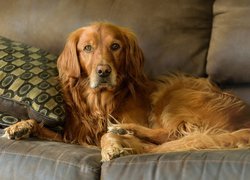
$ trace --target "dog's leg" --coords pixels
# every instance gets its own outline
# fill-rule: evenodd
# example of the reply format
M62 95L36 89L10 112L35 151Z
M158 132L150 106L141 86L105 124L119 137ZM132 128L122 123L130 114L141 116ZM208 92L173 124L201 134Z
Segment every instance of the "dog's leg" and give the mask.
M167 142L152 149L151 150L152 153L167 152L183 151L190 150L212 149L216 149L237 148L245 148L250 146L250 129L241 129L243 130L238 130L238 131L212 135L199 133L186 136L178 140L170 141L172 142Z
M175 140L176 138L175 136L171 136L167 129L159 128L155 129L151 129L143 126L138 125L138 124L129 123L127 124L114 124L108 128L110 132L125 131L127 131L131 133L136 137L155 144L161 144L165 142Z
M108 161L113 159L119 157L131 154L137 154L146 153L150 151L155 145L137 138L131 134L122 132L118 132L114 133L113 132L109 132L109 133L104 134L101 139L101 149L102 161Z
M10 139L14 139L16 140L28 138L28 137L33 136L37 137L41 139L52 140L61 142L63 140L61 135L50 130L46 128L39 125L36 121L31 119L32 120L25 120L17 123L5 129L5 133L4 136Z

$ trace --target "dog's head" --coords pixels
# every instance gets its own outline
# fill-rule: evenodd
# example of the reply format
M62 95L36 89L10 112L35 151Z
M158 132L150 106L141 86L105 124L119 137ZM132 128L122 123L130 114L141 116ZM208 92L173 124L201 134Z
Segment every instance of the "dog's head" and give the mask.
M144 76L143 71L143 60L144 62L143 54L137 43L137 41L133 33L127 29L106 23L96 23L89 26L81 28L75 31L70 35L63 51L58 60L58 67L60 79L72 79L72 82L76 83L80 79L88 79L88 86L93 89L112 90L117 88L125 81L136 81Z

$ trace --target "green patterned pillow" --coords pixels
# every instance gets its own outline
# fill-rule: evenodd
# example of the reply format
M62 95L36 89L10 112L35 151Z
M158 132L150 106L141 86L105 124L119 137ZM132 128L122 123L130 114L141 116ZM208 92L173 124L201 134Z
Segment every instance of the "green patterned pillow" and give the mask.
M7 127L11 125L16 123L21 120L22 119L20 119L16 117L14 117L8 114L4 113L1 113L0 111L0 121L1 121L0 123L2 127Z
M34 119L50 127L55 127L63 124L65 117L64 101L60 92L59 83L57 79L58 71L57 73L56 62L57 57L40 49L16 42L10 40L0 36L0 113L5 113L18 118L19 119ZM0 124L6 125L1 118Z

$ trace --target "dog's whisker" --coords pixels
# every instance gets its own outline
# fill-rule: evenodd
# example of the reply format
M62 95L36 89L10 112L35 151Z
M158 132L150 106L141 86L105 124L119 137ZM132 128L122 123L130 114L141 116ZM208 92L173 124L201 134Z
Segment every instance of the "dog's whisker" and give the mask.
M111 127L115 125L110 121L110 120L108 117L107 122L107 126L109 130L110 128Z
M110 114L107 115L112 118L116 123L117 124L121 124L115 117ZM108 118L108 120L109 120L109 119Z

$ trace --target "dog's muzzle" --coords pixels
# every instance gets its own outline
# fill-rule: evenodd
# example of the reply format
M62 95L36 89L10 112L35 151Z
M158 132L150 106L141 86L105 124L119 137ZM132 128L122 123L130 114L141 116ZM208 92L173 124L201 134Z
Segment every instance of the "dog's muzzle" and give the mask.
M105 78L109 76L110 76L111 72L112 72L112 68L107 64L101 64L97 66L96 71L97 75L101 78Z
M96 77L92 79L91 86L93 88L111 88L115 85L114 83L115 81L114 74L110 65L106 64L100 64L96 66L95 73L94 77Z

